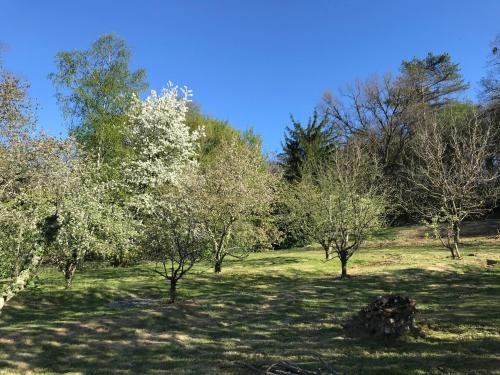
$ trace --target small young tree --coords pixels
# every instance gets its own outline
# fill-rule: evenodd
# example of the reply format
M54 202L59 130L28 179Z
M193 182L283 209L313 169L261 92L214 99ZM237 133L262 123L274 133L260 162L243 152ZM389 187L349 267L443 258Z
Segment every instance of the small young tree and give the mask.
M277 187L278 177L272 174L259 149L234 140L222 143L215 154L203 167L203 177L200 181L197 191L198 198L203 204L201 208L200 216L211 243L211 249L215 273L221 272L223 260L228 256L240 258L249 251L259 246L269 246L273 236L272 223L268 220L271 212L275 191Z
M347 262L361 246L370 233L381 227L384 210L384 200L376 183L378 176L378 166L364 154L361 146L352 143L334 152L332 163L318 165L314 180L310 175L304 178L296 187L296 209L300 210L304 218L304 224L308 229L311 236L320 243L324 250L327 260L332 259L335 253L341 263L341 278L347 278Z
M190 271L192 267L206 255L207 241L197 216L199 203L194 198L192 186L196 182L194 173L184 178L177 186L165 189L162 193L158 192L157 197L157 204L143 224L144 231L145 249L147 258L156 262L155 272L165 278L170 283L169 302L174 303L176 299L178 281Z
M494 157L491 142L494 137L494 126L485 118L481 119L472 105L456 104L428 117L416 133L413 148L414 159L406 174L408 183L404 196L404 200L413 212L433 225L443 245L450 251L452 258L459 259L460 224L465 218L483 215L496 202L498 174L496 169L487 168L487 162Z

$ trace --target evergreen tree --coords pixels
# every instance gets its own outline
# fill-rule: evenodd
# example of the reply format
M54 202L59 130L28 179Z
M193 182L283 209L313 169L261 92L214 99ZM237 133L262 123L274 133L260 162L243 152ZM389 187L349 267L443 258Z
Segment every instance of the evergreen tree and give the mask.
M449 54L445 53L437 55L430 53L423 59L415 58L409 61L403 61L401 65L401 74L399 78L399 83L407 90L407 94L412 98L412 102L433 107L439 107L450 101L451 95L462 92L468 88L468 84L465 83L460 72L460 68L458 63L453 63Z
M325 113L321 118L316 109L305 127L291 115L292 127L286 128L283 152L279 154L279 160L284 172L284 177L289 181L296 181L301 179L303 169L308 164L314 164L324 159L330 155L336 143L336 134L334 130L330 125L329 113Z

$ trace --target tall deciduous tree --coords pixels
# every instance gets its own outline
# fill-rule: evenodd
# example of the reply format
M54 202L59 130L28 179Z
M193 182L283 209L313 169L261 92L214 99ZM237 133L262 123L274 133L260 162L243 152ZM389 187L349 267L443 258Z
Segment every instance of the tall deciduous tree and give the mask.
M469 217L478 217L485 213L494 203L497 197L497 188L498 172L494 169L487 168L487 162L492 156L491 142L494 137L494 128L490 122L481 118L472 105L454 105L445 108L431 117L426 118L415 135L413 146L413 159L406 173L408 182L403 201L410 206L410 210L434 225L444 246L449 249L453 258L460 258L459 246L461 221Z
M459 65L452 62L449 54L429 55L422 59L415 58L401 63L401 73L395 77L388 74L380 78L373 78L363 82L358 82L343 92L341 97L337 98L330 93L324 95L324 109L333 116L332 125L343 139L354 137L362 140L371 147L371 151L378 159L383 171L385 185L394 190L393 197L401 188L403 183L400 177L411 155L411 141L416 129L421 124L421 119L454 99L456 95L467 88L460 73ZM407 213L404 209L400 209L395 218ZM398 204L394 200L393 205Z
M221 120L211 116L202 114L199 107L191 102L189 108L186 118L186 123L191 130L199 132L200 136L199 140L200 146L199 154L201 164L213 157L222 143L237 140L242 143L256 147L260 147L262 143L260 137L254 133L252 128L242 132L234 127L227 121Z
M132 96L146 89L145 74L144 69L131 70L129 66L131 53L124 40L112 34L106 34L97 39L88 50L65 51L59 52L56 56L56 62L57 72L50 74L50 78L57 90L57 98L67 118L71 119L72 129L72 134L88 154L94 156L99 163L113 163L118 164L127 152L126 142L127 130L124 126L126 122L126 114Z
M391 175L399 171L408 147L409 140L420 117L449 102L455 94L462 92L468 87L464 82L460 73L459 65L452 62L448 54L437 55L429 54L423 59L415 58L409 61L403 61L401 65L401 73L395 78L390 75L386 75L381 78L373 78L363 82L358 82L343 93L343 101L338 100L330 93L325 94L324 101L325 110L333 116L334 126L342 136L349 136L355 134L364 138L372 144L377 153L385 173Z

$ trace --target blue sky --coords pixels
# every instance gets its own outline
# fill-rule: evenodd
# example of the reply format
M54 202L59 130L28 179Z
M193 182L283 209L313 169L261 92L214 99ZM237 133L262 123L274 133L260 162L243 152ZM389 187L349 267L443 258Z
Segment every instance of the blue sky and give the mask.
M4 59L7 67L32 83L31 95L38 101L39 124L51 134L65 133L67 129L54 97L54 91L46 75L54 70L54 56L59 50L84 49L101 34L113 32L123 37L134 51L133 65L146 68L151 88L160 89L168 80L191 87L204 112L229 121L238 128L253 127L263 138L266 151L278 151L291 112L299 120L306 120L326 89L338 89L353 80L397 70L401 60L424 56L429 52L448 52L461 66L464 77L472 86L467 96L475 100L479 79L483 76L490 43L500 30L500 1L496 0L355 1L313 0L305 1L263 0L204 1L200 0L168 1L112 1L0 0L0 41L9 47Z

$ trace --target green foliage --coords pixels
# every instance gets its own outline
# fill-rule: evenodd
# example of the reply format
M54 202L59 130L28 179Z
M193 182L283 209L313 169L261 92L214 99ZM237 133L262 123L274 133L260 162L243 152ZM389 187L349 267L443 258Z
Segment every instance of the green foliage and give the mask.
M331 154L337 143L336 134L334 130L330 125L330 118L327 112L320 118L316 109L305 127L298 121L291 117L292 127L287 127L285 133L285 138L283 146L283 151L279 156L280 164L283 169L285 179L289 181L296 181L300 180L304 169L308 164L313 165L331 156Z
M65 116L71 120L72 128L72 134L88 154L93 156L98 162L117 164L126 155L130 152L126 145L127 130L125 126L126 122L126 112L129 106L132 95L140 93L146 89L145 72L142 68L131 72L129 65L131 53L124 40L112 34L107 34L98 38L88 50L64 51L58 53L56 57L56 65L57 71L49 76L57 90L57 97Z
M380 177L380 171L376 163L367 156L363 147L355 143L351 143L334 151L332 159L316 166L321 173L311 173L303 176L302 181L294 186L295 195L292 204L298 217L302 216L303 227L307 229L308 234L323 247L327 260L331 259L334 251L342 264L342 277L347 277L346 268L347 262L366 240L369 235L382 227L386 203L383 195L377 183Z
M215 272L220 272L223 260L228 256L239 257L259 247L269 248L275 240L276 231L271 216L277 183L279 177L272 173L259 148L234 140L221 143L213 157L202 165L202 173L197 192L198 200L202 202L200 214L204 227L210 238L212 257L214 262Z
M468 84L465 83L460 72L459 64L453 63L449 54L445 53L437 55L430 53L423 59L415 58L409 61L403 61L401 65L401 75L398 82L405 87L411 97L418 103L424 103L431 106L442 106L450 99L450 95L462 92L468 88Z
M244 144L260 149L262 142L259 136L254 133L252 129L248 129L242 132L235 128L227 121L221 120L207 115L203 115L197 106L191 105L190 110L186 117L186 123L189 128L194 131L198 131L201 133L200 142L200 159L201 163L210 162L215 156L219 147L224 143L231 142L235 140Z
M115 202L116 189L111 182L103 180L95 162L81 158L71 161L65 174L58 181L61 187L56 197L55 215L57 222L57 233L49 248L47 257L63 271L67 287L71 286L74 273L82 264L87 257L101 259L120 260L122 265L127 261L132 260L135 248L133 239L137 237L135 224L130 213L121 205Z
M172 304L176 299L178 281L186 275L194 265L204 258L209 258L209 239L202 225L202 220L199 215L201 202L197 200L197 196L194 192L199 176L195 173L185 177L178 185L164 188L156 194L157 203L155 208L149 215L143 216L141 239L145 258L156 262L155 272L170 281L170 293L169 300Z
M275 220L277 228L280 234L279 240L275 247L281 249L289 249L295 247L302 247L310 243L314 240L311 235L308 229L311 225L310 218L307 213L297 206L303 200L302 193L309 194L309 192L302 192L297 189L296 183L289 183L285 181L281 181L278 188L278 192L273 207L273 216Z

